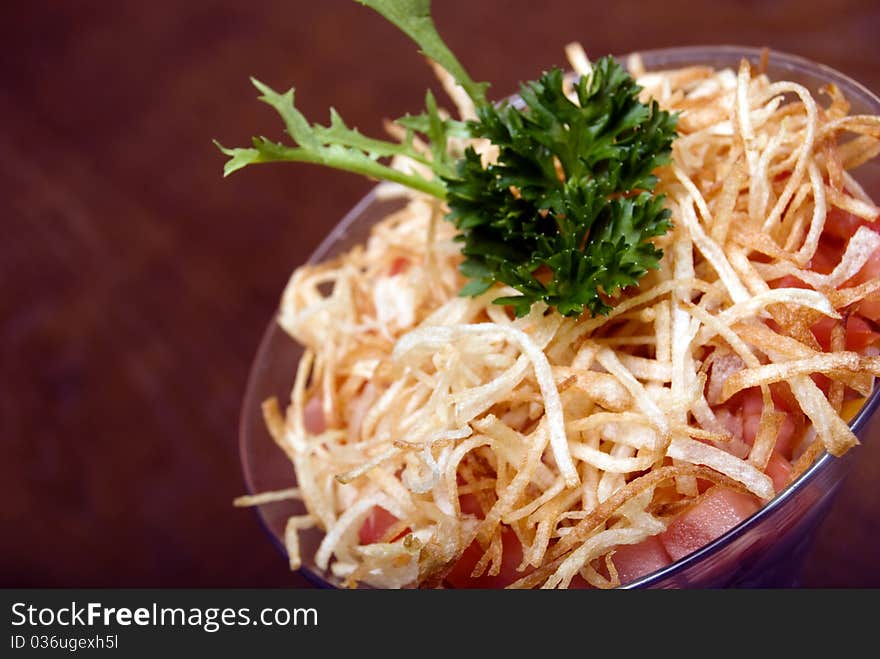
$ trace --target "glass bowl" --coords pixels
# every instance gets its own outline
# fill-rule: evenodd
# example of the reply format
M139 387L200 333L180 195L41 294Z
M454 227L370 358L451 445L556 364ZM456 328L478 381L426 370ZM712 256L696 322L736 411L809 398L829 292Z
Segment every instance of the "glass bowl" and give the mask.
M824 454L806 472L752 516L701 549L661 569L622 587L646 588L796 587L804 558L852 462L860 457L858 447L840 459ZM302 350L273 320L266 330L252 366L241 411L240 430L240 451L247 491L253 493L288 488L296 483L292 465L271 439L263 423L260 406L264 399L274 395L286 406ZM770 51L766 71L772 79L785 79L800 83L816 95L829 82L837 85L852 105L851 114L880 114L880 99L863 86L831 68L796 56ZM372 192L353 208L322 242L309 259L310 264L331 258L366 240L371 226L399 206L400 202L381 201ZM762 50L735 46L675 48L640 52L647 70L680 67L696 64L736 68L743 56L756 65L761 61ZM262 524L279 549L284 553L283 534L287 517L305 512L301 502L285 501L260 506L257 511ZM320 532L301 533L302 572L318 586L338 587L338 581L320 571L310 561L320 541ZM880 402L880 387L876 389L850 426L862 442L880 430L880 422L875 412ZM851 172L869 194L880 200L880 164L875 160Z

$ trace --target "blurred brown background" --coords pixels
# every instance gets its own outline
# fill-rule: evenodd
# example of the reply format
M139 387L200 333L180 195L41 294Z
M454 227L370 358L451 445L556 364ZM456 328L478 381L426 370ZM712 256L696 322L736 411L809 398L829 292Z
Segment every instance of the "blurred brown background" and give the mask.
M368 180L297 164L251 169L224 181L212 138L242 146L252 134L279 135L280 123L270 109L256 101L249 74L279 88L297 83L297 103L310 118L324 120L330 104L366 133L380 133L382 119L417 110L432 76L405 37L369 10L345 0L319 2L287 1L7 2L0 11L0 271L0 402L2 510L0 586L289 586L303 583L290 572L251 512L231 508L231 499L244 491L237 450L238 413L250 362L291 269L306 258L328 229L371 187ZM874 0L842 2L629 2L490 0L434 0L439 29L476 79L491 79L496 98L514 91L516 83L563 61L562 46L580 39L591 56L674 45L727 43L772 47L824 62L880 91L880 4ZM880 478L880 437L870 438L809 560L805 586L880 586L880 512L876 484Z

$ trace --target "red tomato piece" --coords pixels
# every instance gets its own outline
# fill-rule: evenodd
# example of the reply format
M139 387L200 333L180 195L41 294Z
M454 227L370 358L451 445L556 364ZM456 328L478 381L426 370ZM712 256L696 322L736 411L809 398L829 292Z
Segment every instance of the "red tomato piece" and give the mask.
M472 515L481 519L485 517L481 506L476 496L472 494L464 494L459 497L459 502L462 513Z
M763 408L763 400L759 389L750 389L743 392L742 404L741 408L743 429L743 440L750 445L754 443L760 423L760 418Z
M876 323L880 323L880 295L874 294L859 302L858 311L859 315Z
M846 334L846 345L847 349L860 352L869 346L876 344L880 338L880 334L873 330L871 326L862 316L853 314L847 319Z
M693 505L673 520L664 532L659 535L659 539L666 551L673 560L677 560L708 544L750 516L759 509L760 505L755 497L718 486L711 488Z
M822 239L819 243L818 247L809 264L809 269L822 274L829 274L840 262L845 249L845 245L829 240Z
M741 409L742 419L742 439L749 445L754 444L760 425L760 419L763 409L763 399L759 389L750 389L744 392ZM774 402L774 407L785 415L776 440L775 449L783 455L791 455L792 445L796 429L795 423L789 413Z
M382 540L392 526L399 521L398 518L380 506L374 506L370 513L364 521L359 530L359 541L361 545L373 544Z
M872 223L867 221L839 208L832 207L827 214L824 230L824 234L846 241L855 233L860 226L866 226L872 230L877 231L880 227L877 227L876 222Z
M778 279L769 282L770 288L811 288L809 285L793 275L786 275Z
M831 332L837 321L831 318L823 316L819 321L812 325L811 330L812 333L824 351L828 351L830 344L830 338Z
M876 279L880 276L880 252L874 252L868 259L859 272L843 284L843 287L853 286L867 282Z
M791 473L791 463L778 451L773 451L764 472L770 477L773 482L774 488L777 493L781 491L788 484Z
M397 257L392 263L389 272L389 276L393 276L404 272L408 269L410 261L404 257Z
M847 319L845 344L847 349L859 352L870 346L880 342L880 336L864 318L857 314L851 314ZM830 338L831 332L837 321L830 318L824 317L811 327L811 331L823 349L827 352L830 348Z
M509 529L504 529L502 533L502 565L498 575L492 576L485 573L481 576L476 578L471 577L471 573L482 556L484 552L476 541L469 546L447 576L446 580L453 588L465 588L498 589L503 588L526 575L529 570L522 572L516 571L523 558L521 545L515 533Z
M319 434L325 431L326 424L320 397L314 395L306 404L304 408L304 425L307 432L314 434Z
M663 544L657 536L652 536L641 542L636 544L618 546L612 558L620 580L621 585L626 584L655 571L671 563L672 559Z
M828 351L830 344L830 338L831 332L837 321L831 318L823 316L820 320L815 323L811 328L812 333L824 351Z

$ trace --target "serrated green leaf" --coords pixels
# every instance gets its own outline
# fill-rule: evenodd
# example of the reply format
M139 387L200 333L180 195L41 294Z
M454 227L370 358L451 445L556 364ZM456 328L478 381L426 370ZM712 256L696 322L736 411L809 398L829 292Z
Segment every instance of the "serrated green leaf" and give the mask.
M224 164L223 176L226 177L239 170L249 165L254 164L259 161L260 155L259 151L254 148L227 148L214 139L214 143L221 152L231 158Z
M335 108L330 108L330 126L314 125L313 130L315 136L319 139L321 144L330 144L348 147L359 151L374 159L402 154L418 158L406 144L371 138L362 134L355 128L348 127ZM420 161L428 162L420 157Z
M320 144L307 120L294 106L295 89L291 88L282 95L252 76L251 82L261 93L259 99L274 108L283 119L288 133L299 146L308 149L317 149Z
M429 130L430 123L430 119L427 113L415 115L406 115L395 120L397 124L413 131L427 135ZM470 130L465 122L448 118L444 120L447 138L453 138L466 139L472 136Z
M415 173L406 173L380 162L381 158L404 155L431 168L432 162L412 147L412 142L399 143L371 138L348 126L337 111L331 109L330 126L311 125L295 106L295 94L293 88L282 94L256 79L251 80L261 93L260 99L275 109L283 119L287 133L293 140L294 146L277 143L263 137L253 138L253 148L228 149L216 143L221 152L230 157L224 167L224 177L252 164L275 162L310 162L363 175L376 180L392 181L432 195L441 199L445 198L445 186L437 176L429 180Z
M422 53L442 66L466 92L477 106L487 105L486 92L489 85L484 82L478 83L473 81L461 64L439 35L431 15L430 0L356 0L362 4L373 9L395 25L419 46Z

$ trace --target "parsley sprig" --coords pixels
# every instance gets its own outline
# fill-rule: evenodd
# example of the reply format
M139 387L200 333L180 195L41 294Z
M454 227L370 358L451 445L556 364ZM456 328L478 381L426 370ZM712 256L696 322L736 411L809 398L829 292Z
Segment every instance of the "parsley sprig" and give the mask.
M458 229L464 257L460 269L468 281L460 293L478 296L500 281L519 293L494 300L499 304L512 305L517 315L525 315L535 302L543 301L565 315L608 313L613 294L637 283L648 270L657 268L663 253L650 241L670 229L669 215L661 195L652 194L658 180L652 172L669 161L677 117L639 100L640 87L611 56L597 60L590 76L580 78L574 86L574 101L566 95L562 71L554 69L521 87L519 102L490 103L486 97L487 84L474 82L438 35L430 14L430 0L358 0L388 18L420 46L422 52L445 68L473 100L479 119L463 123L442 116L430 91L426 94L425 113L396 120L406 133L401 143L370 138L349 127L333 109L329 126L311 125L294 106L294 89L282 95L254 79L263 100L278 110L294 143L293 147L258 137L251 148L221 149L229 157L224 174L261 162L294 161L312 162L399 183L446 200L450 211L447 217ZM498 148L497 160L486 165L472 147L457 155L447 148L451 136L487 139ZM432 179L395 169L380 160L401 154L431 169ZM414 147L415 135L432 145L428 156Z

